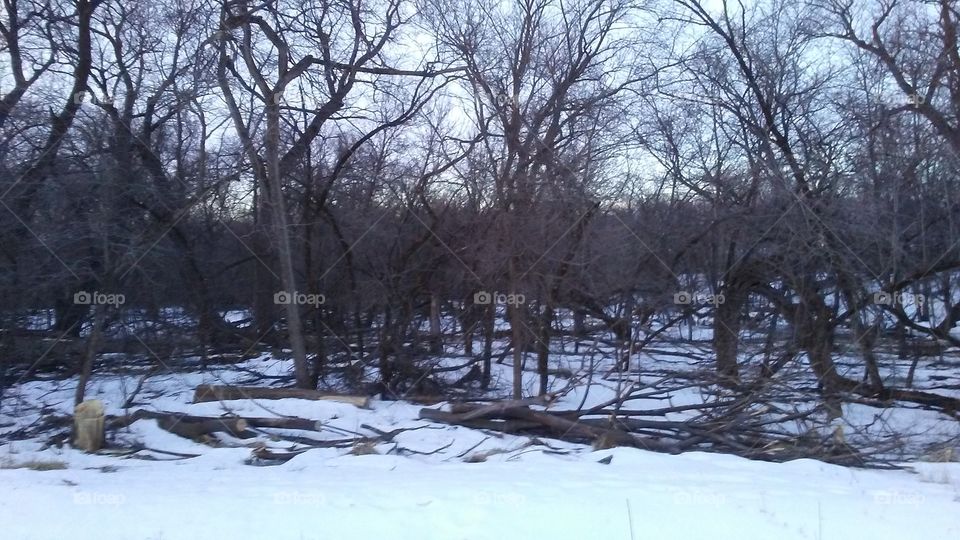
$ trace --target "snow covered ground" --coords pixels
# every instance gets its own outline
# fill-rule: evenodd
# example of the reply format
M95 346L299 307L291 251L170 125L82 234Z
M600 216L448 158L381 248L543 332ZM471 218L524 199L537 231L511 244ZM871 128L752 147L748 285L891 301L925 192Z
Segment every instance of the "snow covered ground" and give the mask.
M917 464L912 472L853 470L805 459L777 465L716 454L692 453L673 457L629 448L556 456L537 451L499 454L482 463L447 462L431 463L394 455L351 455L335 450L313 450L276 467L245 466L248 449L222 447L190 460L166 461L118 460L68 451L36 453L20 447L25 457L63 460L67 469L40 472L28 469L0 470L2 537L12 539L168 540L209 538L290 540L364 538L427 540L537 538L570 539L877 539L947 539L960 537L960 464ZM18 444L4 448L5 457L18 459ZM610 464L598 463L611 456Z
M9 437L41 424L47 416L69 414L76 380L35 380L8 389L0 408L0 442L0 457L0 538L94 540L253 539L510 539L514 538L591 539L915 539L932 540L960 538L960 463L904 462L904 470L881 471L845 468L811 460L771 463L700 452L668 455L627 448L594 451L590 446L441 425L417 419L421 405L373 399L368 410L337 402L298 399L189 403L197 384L263 384L290 373L289 362L266 356L235 365L215 366L203 371L162 371L146 378L128 409L123 406L139 384L141 373L100 367L88 388L88 397L104 400L108 414L121 415L140 408L212 416L228 412L242 416L295 416L318 421L320 431L260 430L256 438L242 440L224 434L204 445L161 430L155 420L143 419L111 435L110 446L127 450L90 456L64 445L49 444L49 435ZM882 409L851 403L845 407L845 421L857 427L900 432L919 449L925 441L959 440L960 423L934 412L904 407ZM359 453L356 448L314 448L280 465L251 458L255 447L288 452L306 447L275 437L282 434L322 441L375 433L371 430L408 429L391 440ZM598 377L589 385L570 386L554 407L591 406L615 396L621 381ZM669 400L631 400L626 407L651 408L704 401L698 388L675 392ZM670 354L640 360L644 368L691 365L696 361ZM509 365L495 365L495 390L509 387ZM584 356L556 356L557 365L577 370ZM557 377L552 389L562 390L569 382ZM653 382L660 375L640 374L639 381ZM537 375L530 373L524 386L534 388ZM687 413L671 413L666 419L682 421ZM927 371L920 370L917 380L926 381Z

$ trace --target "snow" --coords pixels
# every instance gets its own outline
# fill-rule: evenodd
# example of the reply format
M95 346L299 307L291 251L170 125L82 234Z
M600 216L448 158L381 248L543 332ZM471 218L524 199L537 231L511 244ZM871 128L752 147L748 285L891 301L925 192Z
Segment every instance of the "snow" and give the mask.
M0 502L0 518L6 538L22 540L64 538L76 540L238 538L296 539L377 538L424 540L531 538L579 539L598 538L713 539L958 538L960 532L960 464L925 464L918 472L853 470L809 460L774 464L715 454L691 453L672 457L628 448L561 456L537 452L501 454L483 463L446 462L432 463L391 455L348 456L337 450L313 450L276 467L245 466L248 449L221 447L195 459L178 461L128 461L110 473L94 467L115 460L66 450L47 454L70 463L67 469L42 472L25 469L0 470L4 496ZM609 466L597 462L602 458L613 456Z
M211 366L202 371L162 371L147 378L129 410L123 407L145 370L101 367L88 386L88 397L104 400L108 414L121 415L139 408L203 415L294 416L317 421L321 431L259 429L256 438L240 439L221 434L213 445L191 441L161 430L155 420L140 420L112 435L110 447L144 450L92 455L46 443L48 435L6 442L8 434L37 425L46 415L70 413L76 379L28 381L7 389L0 408L0 539L161 540L212 538L249 539L307 539L376 538L428 540L538 538L565 539L621 538L628 539L935 539L960 538L960 463L903 462L903 470L864 470L840 467L811 460L771 463L702 452L668 455L627 448L596 451L585 445L493 433L418 420L420 404L374 399L366 410L345 403L294 399L189 403L198 384L266 384L291 372L291 362L266 355L233 365ZM614 351L595 343L579 355L560 351L552 357L557 366L581 373L595 361L604 363L589 380L581 377L577 386L562 378L551 379L551 390L562 392L554 408L588 407L607 401L630 384L655 385L666 371L697 368L697 348L673 349L659 342L635 362L645 372L604 378ZM914 460L930 443L960 440L960 422L933 411L904 406L880 409L852 402L844 406L844 427L879 439L894 432ZM251 459L254 447L286 452L308 448L275 436L291 435L320 442L374 434L366 425L384 431L406 429L368 455L345 448L313 448L280 465ZM624 408L649 409L712 400L698 388L680 388L668 398L630 399ZM936 374L956 375L956 365L920 365L915 376L918 383L934 384ZM494 394L510 387L512 366L493 364ZM904 368L891 356L881 356L881 371L892 378ZM523 385L530 392L536 387L537 374L525 371ZM808 366L785 367L783 376L807 373ZM683 421L695 412L669 413L664 419ZM443 365L460 366L462 358L439 358Z

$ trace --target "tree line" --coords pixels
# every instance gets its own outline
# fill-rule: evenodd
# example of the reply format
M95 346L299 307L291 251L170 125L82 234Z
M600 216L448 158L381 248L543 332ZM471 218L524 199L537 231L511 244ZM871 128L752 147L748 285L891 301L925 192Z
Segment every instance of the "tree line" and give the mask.
M718 379L735 386L756 368L743 360L745 335L756 328L769 334L762 378L804 354L828 398L842 392L884 393L874 347L893 327L904 350L909 332L935 343L960 344L951 330L960 321L958 153L960 149L960 60L956 1L763 0L742 4L680 0L266 0L156 0L4 0L0 20L0 342L7 382L46 367L82 373L78 402L99 354L116 350L147 352L159 361L179 352L202 355L269 345L290 349L297 386L311 389L334 370L376 369L380 389L398 393L424 383L427 359L460 342L482 387L489 385L495 340L508 341L515 374L513 394L522 397L521 370L529 354L540 376L539 393L547 392L552 339L568 316L579 336L594 322L613 337L625 370L642 347L693 315L708 317ZM855 380L837 372L838 353L862 358L863 377Z

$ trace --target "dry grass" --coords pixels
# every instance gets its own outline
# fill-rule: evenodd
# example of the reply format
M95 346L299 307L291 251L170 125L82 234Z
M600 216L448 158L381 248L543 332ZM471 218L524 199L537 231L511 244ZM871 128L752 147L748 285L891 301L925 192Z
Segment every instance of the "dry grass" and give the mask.
M954 447L946 446L941 448L936 449L921 457L921 461L939 463L960 462L960 453Z
M68 467L66 463L62 461L52 460L32 460L20 462L16 462L11 460L0 461L0 469L29 469L37 471L46 471L67 469Z
M375 447L376 445L372 443L366 442L361 442L354 445L349 452L350 454L355 455L370 455L379 454Z

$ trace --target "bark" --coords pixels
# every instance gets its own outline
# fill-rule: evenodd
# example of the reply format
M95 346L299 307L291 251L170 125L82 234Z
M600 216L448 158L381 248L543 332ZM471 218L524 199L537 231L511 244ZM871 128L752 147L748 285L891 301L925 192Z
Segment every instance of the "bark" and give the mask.
M739 350L739 334L741 327L741 314L746 297L736 284L723 288L724 302L718 304L715 311L713 343L716 356L716 368L719 376L723 379L733 383L739 380L738 354Z
M94 317L92 323L91 334L89 338L80 371L77 387L75 393L75 405L78 405L84 401L85 395L85 389L92 373L93 365L99 352L100 345L102 340L103 328L106 307L101 305L94 305Z
M548 303L543 308L540 322L538 343L537 344L539 384L539 390L538 395L542 396L546 394L548 390L549 380L549 344L551 336L551 331L554 314L554 309L552 305Z
M511 328L513 343L513 399L521 399L523 396L523 365L524 337L524 330L521 321L522 315L518 305L512 303L507 307L511 314Z
M485 390L488 389L491 381L491 374L492 350L495 327L495 312L492 304L485 308L483 314L484 336L483 361L481 381L481 388Z
M127 426L141 419L152 419L157 421L159 427L169 432L185 438L195 439L218 432L225 432L237 437L249 437L247 430L250 425L246 419L235 417L208 417L194 416L178 413L159 412L143 410L138 410L124 417L111 418L109 422L109 429L115 429Z
M456 413L426 408L420 410L419 418L479 429L486 429L509 433L514 433L532 430L546 432L560 439L576 442L593 442L601 447L620 446L630 446L655 450L670 451L676 446L651 438L639 437L618 429L589 424L554 413L550 413L532 410L524 404L529 400L514 400L492 406L474 406L462 405L457 409L464 412Z
M574 345L574 353L579 354L580 341L585 337L585 312L581 309L578 308L574 310L573 329L573 334L575 342Z
M266 145L267 181L269 185L274 220L276 248L281 270L280 279L283 289L291 296L295 295L297 288L293 264L293 256L287 223L288 221L280 171L280 115L278 98L274 97L266 105L267 126ZM290 301L285 306L287 329L293 355L295 377L299 388L312 388L312 383L306 357L306 348L299 305L294 301Z
M440 296L435 292L430 295L430 317L429 321L430 327L430 351L434 354L441 354L443 349L440 314Z

